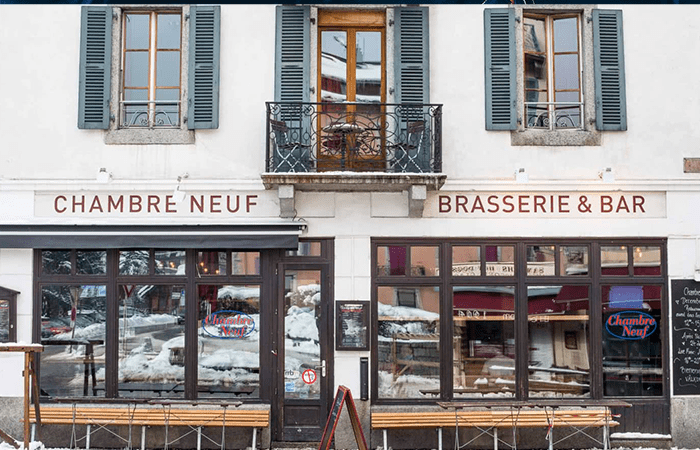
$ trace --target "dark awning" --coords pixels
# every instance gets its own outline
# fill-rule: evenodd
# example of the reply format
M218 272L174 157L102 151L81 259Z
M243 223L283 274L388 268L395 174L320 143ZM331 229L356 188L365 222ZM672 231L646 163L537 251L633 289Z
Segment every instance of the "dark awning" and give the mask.
M0 225L0 248L68 249L72 248L95 249L122 248L160 248L164 249L205 248L266 249L266 248L293 249L298 248L298 238L305 226L303 222L269 223L222 225Z

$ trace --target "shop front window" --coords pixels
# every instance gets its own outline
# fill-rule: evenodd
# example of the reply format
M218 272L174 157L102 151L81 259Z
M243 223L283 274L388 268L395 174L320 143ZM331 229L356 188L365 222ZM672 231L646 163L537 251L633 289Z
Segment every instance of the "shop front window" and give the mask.
M198 375L197 389L199 398L215 397L245 396L260 397L260 285L201 285L197 287L199 308L197 333Z
M514 328L515 308L514 286L454 286L453 291L453 390L455 398L478 398L486 396L511 397L515 396L515 332Z
M663 396L663 371L661 330L662 316L661 300L662 286L648 285L602 285L601 290L603 313L603 337L602 341L603 355L603 372L604 394L608 396Z
M378 328L378 389L380 398L418 398L432 395L437 396L440 391L440 359L439 304L440 294L438 286L418 286L410 288L406 287L384 286L378 288L377 300ZM401 299L409 290L414 301L411 306L401 306Z

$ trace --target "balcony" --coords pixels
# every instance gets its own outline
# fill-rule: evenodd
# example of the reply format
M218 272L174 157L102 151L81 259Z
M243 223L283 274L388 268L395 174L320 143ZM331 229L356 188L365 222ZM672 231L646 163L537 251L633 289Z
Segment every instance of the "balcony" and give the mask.
M442 105L436 104L320 103L267 102L266 155L266 172L262 176L265 186L270 188L283 184L292 184L299 189L316 190L406 190L410 185L421 184L437 189L444 183L445 176L441 174L442 164Z
M551 130L568 129L581 129L583 124L584 110L582 102L525 102L526 128Z
M180 101L136 101L132 100L128 101L125 100L120 102L121 106L121 128L176 128L180 126Z

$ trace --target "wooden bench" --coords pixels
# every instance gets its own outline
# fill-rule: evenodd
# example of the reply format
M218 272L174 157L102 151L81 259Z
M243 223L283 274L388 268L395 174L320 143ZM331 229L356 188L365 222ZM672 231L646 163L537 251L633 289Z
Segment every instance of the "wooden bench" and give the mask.
M438 432L438 448L442 448L442 428L455 428L455 439L459 438L458 427L473 427L481 432L463 446L469 444L485 433L493 437L494 450L498 450L498 443L501 442L512 448L516 446L498 438L498 428L512 428L514 435L517 428L546 428L550 450L554 448L552 428L571 427L576 431L555 443L560 442L574 434L581 433L602 444L607 450L609 439L609 427L620 425L614 418L609 407L590 407L583 409L560 409L556 407L535 407L529 406L526 410L521 404L507 409L486 409L477 402L469 406L478 409L467 411L456 409L452 411L398 412L372 412L371 417L371 429L382 429L384 450L388 450L388 429L409 429L436 428ZM592 427L604 428L603 442L588 434L585 430ZM501 408L509 408L508 404L500 403Z
M185 426L193 429L186 434L197 431L197 449L201 449L201 427L222 427L222 441L216 444L224 448L224 435L226 427L249 427L253 429L252 448L256 449L257 429L267 428L269 424L269 409L253 410L237 409L241 402L220 403L190 401L164 401L147 404L130 404L123 406L111 405L104 407L80 405L64 406L42 405L40 409L40 424L75 425L87 425L86 439L86 449L90 449L91 426L97 426L97 430L112 426L129 426L129 435L127 439L121 438L131 446L131 434L133 426L141 426L141 450L145 449L146 426L165 426L165 448L173 442L168 442L168 429L172 426ZM37 420L33 411L30 415L30 422L36 425ZM183 409L183 404L194 405ZM71 442L71 448L77 443ZM75 436L75 428L71 435ZM214 409L212 405L219 406Z

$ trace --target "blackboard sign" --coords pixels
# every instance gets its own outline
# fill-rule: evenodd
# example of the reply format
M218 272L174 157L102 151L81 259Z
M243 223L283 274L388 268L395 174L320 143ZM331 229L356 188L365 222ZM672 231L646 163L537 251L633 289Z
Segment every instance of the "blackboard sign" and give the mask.
M369 302L365 301L340 301L336 303L336 350L369 350Z
M690 280L672 280L672 291L671 308L672 312L673 364L673 391L675 395L693 395L700 394L700 283Z

